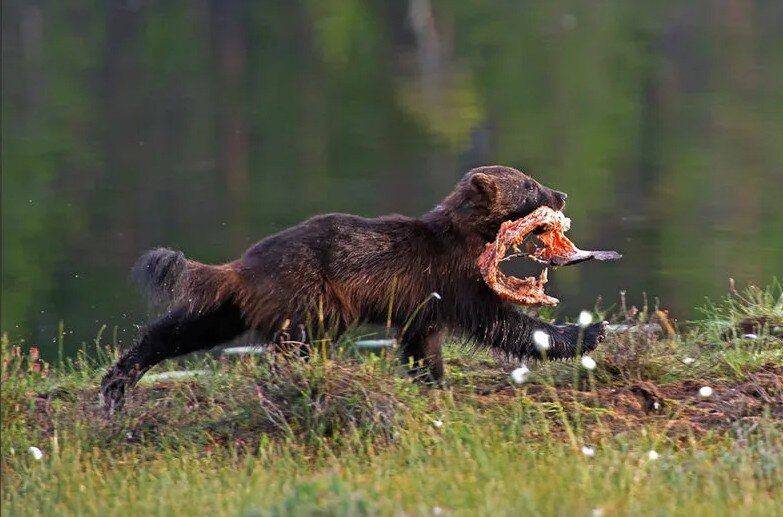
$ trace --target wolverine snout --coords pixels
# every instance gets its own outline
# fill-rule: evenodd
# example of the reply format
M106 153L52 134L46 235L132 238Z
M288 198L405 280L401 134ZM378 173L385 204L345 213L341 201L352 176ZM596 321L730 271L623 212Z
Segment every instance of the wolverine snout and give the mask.
M542 197L542 204L548 206L553 209L558 211L563 209L565 205L565 201L567 198L567 194L563 192L557 191L553 189L547 189Z
M558 210L562 210L565 205L565 202L567 198L568 197L566 193L559 191L554 191L553 190L555 199L559 202L559 206Z

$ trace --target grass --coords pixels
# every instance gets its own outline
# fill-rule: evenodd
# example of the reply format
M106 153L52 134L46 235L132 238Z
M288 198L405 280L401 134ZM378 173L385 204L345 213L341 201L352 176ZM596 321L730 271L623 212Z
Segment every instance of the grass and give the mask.
M779 284L763 289L752 288L705 307L705 319L664 335L653 331L616 333L592 355L599 367L587 371L576 361L531 364L530 382L518 386L509 383L509 371L519 365L482 354L468 355L458 345L448 349L448 389L434 389L409 381L389 355L365 356L352 353L348 344L306 362L284 357L247 357L229 362L201 356L163 365L158 370L186 368L208 372L198 377L139 384L120 417L106 418L97 402L97 382L115 351L102 345L54 368L43 363L34 349L24 350L2 339L2 515L136 514L163 515L241 514L246 515L621 515L772 514L783 506L783 345L775 329L783 324L783 304ZM664 310L625 308L623 303L614 319L629 325L657 322L670 329ZM712 397L699 397L700 386L713 387ZM37 461L28 448L39 447L44 456ZM756 338L743 337L753 321ZM593 448L594 456L584 455L583 447Z

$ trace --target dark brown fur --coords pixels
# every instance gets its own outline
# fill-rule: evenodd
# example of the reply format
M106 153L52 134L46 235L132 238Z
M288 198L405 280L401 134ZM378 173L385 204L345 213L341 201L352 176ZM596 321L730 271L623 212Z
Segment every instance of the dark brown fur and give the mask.
M102 393L112 407L121 402L127 389L149 368L166 358L214 346L252 329L269 341L288 323L289 328L313 328L322 324L334 330L333 339L357 322L384 323L391 303L392 322L398 329L411 322L400 339L403 358L424 362L435 381L442 377L441 343L446 332L463 337L477 346L484 346L518 357L533 355L532 333L538 329L548 332L553 342L548 357L559 358L575 355L579 330L575 327L557 327L528 317L493 293L481 278L475 262L487 242L493 240L502 221L522 217L542 205L561 210L567 195L545 187L512 167L488 166L469 171L440 205L420 218L393 215L372 219L343 214L320 215L257 243L235 261L221 265L205 265L185 258L180 252L164 249L151 250L138 261L135 274L170 308L166 315L148 327L138 343L128 350L108 372L102 383ZM604 338L604 323L587 328L583 347L590 351ZM411 320L417 308L435 291L441 299L431 297Z

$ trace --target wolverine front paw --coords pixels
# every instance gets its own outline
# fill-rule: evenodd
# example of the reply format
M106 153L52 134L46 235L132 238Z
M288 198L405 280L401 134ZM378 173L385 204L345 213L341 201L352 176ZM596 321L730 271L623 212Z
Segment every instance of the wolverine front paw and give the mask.
M601 342L605 340L609 326L608 322L605 321L584 327L577 325L558 326L552 349L547 355L551 358L558 359L569 358L595 350Z
M582 346L582 352L589 352L595 350L601 342L605 340L609 328L609 324L606 320L602 322L590 325L585 328L584 331Z

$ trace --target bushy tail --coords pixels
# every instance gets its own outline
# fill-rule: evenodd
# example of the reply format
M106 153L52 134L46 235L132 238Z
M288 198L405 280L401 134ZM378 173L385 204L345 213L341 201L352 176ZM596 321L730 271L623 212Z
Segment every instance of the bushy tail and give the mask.
M166 306L183 305L194 311L200 311L217 305L240 294L242 284L233 264L210 265L187 259L182 252L166 248L157 248L147 252L140 257L134 266L132 272L133 279L145 289L153 301Z
M157 248L147 252L140 257L135 264L132 271L132 278L149 293L156 301L167 302L172 299L179 279L186 267L187 260L182 252L166 248Z

